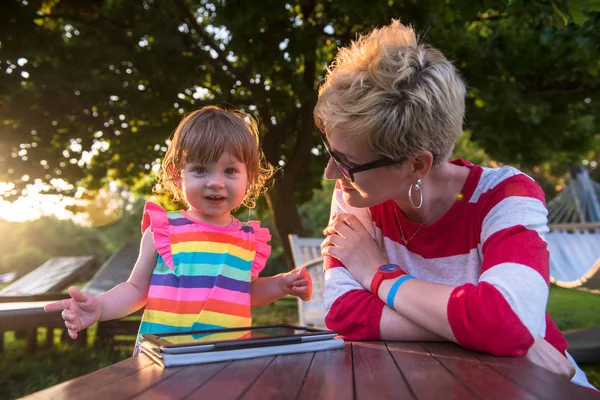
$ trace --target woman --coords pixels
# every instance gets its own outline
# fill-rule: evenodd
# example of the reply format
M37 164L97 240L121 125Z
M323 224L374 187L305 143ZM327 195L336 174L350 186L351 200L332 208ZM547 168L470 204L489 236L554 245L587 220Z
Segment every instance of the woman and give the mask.
M322 85L314 114L330 159L325 171L325 178L336 180L330 223L324 232L327 237L322 245L326 272L324 293L328 327L353 340L450 340L464 347L501 356L526 356L532 361L561 375L573 378L573 382L590 387L586 377L566 351L566 341L545 311L549 289L549 256L543 235L548 231L544 195L540 187L528 176L511 167L483 168L462 160L447 161L462 130L465 102L465 84L454 67L441 52L425 44L419 44L412 29L394 20L391 25L373 31L339 52Z

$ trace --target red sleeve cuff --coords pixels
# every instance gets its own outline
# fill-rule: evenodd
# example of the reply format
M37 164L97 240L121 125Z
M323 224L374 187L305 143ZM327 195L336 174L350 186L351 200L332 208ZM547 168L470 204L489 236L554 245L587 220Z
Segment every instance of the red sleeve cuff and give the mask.
M325 321L328 328L337 332L346 340L380 340L380 324L384 303L377 297L365 290L352 290L337 298L330 309L326 317Z
M447 307L447 313L449 322L454 335L459 345L466 348L489 353L498 356L524 356L533 344L534 340L531 334L511 308L499 291L488 283L481 282L477 285L467 284L455 288L451 294Z

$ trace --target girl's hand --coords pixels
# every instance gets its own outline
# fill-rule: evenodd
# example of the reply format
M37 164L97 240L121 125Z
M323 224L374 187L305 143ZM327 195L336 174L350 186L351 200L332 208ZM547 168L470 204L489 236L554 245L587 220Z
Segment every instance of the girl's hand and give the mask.
M58 302L48 304L43 308L47 312L63 310L61 314L69 335L73 340L77 338L77 332L86 328L98 321L102 313L102 303L97 297L81 291L75 287L70 287L68 291L71 298L58 301Z
M312 278L306 269L304 267L282 274L282 280L284 287L284 293L293 295L298 297L304 301L310 300L312 293Z
M382 250L365 228L358 218L352 214L343 213L335 215L330 223L323 232L327 236L321 245L321 254L333 257L339 260L359 283L368 290L372 279L378 267L389 262L387 254Z

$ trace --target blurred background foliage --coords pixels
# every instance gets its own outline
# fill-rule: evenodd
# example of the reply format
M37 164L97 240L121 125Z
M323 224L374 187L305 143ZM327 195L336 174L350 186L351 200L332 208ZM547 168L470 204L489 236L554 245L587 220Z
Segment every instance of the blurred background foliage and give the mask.
M338 48L377 26L388 24L393 17L413 26L423 40L441 49L457 66L469 86L464 132L457 143L454 155L485 166L516 165L540 182L549 200L565 186L572 166L585 166L594 180L600 181L599 91L600 51L600 0L305 0L221 1L199 0L0 0L0 181L3 199L14 200L29 193L32 183L46 184L45 192L78 199L69 209L75 213L73 221L48 217L19 223L0 220L0 273L16 271L20 277L54 256L95 255L99 265L123 244L140 239L140 222L145 199L151 199L171 210L179 207L164 195L152 194L154 168L166 150L167 140L183 114L206 104L239 107L259 119L263 149L269 162L282 166L273 189L252 210L240 209L235 214L241 220L258 219L271 228L273 250L264 274L274 274L291 268L288 233L318 237L327 222L333 183L321 178L326 159L311 117L318 85ZM0 386L11 389L0 393L0 398L14 398L101 367L129 355L64 346L41 354L40 360L27 357L18 344L1 358ZM552 288L549 311L562 330L598 324L597 295ZM280 307L276 305L256 318L263 322L290 315L293 303ZM596 385L600 384L599 365L585 368Z
M540 181L550 199L564 184L571 167L583 164L592 168L592 177L597 179L599 110L598 93L600 62L600 0L399 0L347 1L317 0L269 0L258 2L191 0L156 1L152 0L7 0L0 3L0 182L9 183L3 195L7 200L26 195L31 182L46 183L48 191L81 198L88 202L74 208L87 214L91 226L110 226L122 214L123 200L110 195L112 184L141 198L150 194L154 183L151 171L166 151L166 140L184 113L208 103L239 107L259 118L265 155L271 163L283 166L273 187L250 216L270 222L275 241L282 246L273 254L291 268L288 234L312 235L320 230L322 205L315 195L322 191L322 171L326 160L313 124L312 113L318 85L336 50L374 27L386 24L394 17L413 25L423 40L441 49L458 67L469 86L465 131L455 154L485 164L510 163L525 170ZM167 197L158 199L168 205Z

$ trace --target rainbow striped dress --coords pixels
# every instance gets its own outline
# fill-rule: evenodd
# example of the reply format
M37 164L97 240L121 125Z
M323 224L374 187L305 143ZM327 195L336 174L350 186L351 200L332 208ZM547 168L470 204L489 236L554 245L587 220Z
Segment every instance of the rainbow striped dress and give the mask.
M152 276L138 337L137 355L141 333L185 332L193 330L251 326L251 312L250 291L251 281L264 267L271 250L267 243L271 238L268 228L262 228L257 220L244 224L234 218L233 223L226 227L213 226L193 219L184 211L168 212L154 202L146 202L141 230L151 229L157 251L157 261Z

